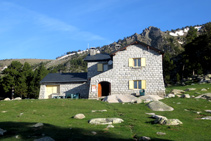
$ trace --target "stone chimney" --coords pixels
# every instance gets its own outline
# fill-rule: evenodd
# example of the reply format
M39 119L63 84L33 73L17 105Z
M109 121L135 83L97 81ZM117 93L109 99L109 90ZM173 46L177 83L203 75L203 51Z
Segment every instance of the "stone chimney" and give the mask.
M97 50L93 47L91 48L90 49L90 56L93 56L97 54Z

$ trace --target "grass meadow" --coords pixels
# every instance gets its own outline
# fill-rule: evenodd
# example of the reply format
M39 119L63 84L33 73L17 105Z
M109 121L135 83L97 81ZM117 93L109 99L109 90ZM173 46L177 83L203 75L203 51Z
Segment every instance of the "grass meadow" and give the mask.
M132 140L136 140L143 136L147 136L154 140L196 141L207 140L211 140L211 120L202 120L201 117L206 116L211 116L211 114L204 111L205 110L211 110L211 102L203 99L198 99L192 98L188 99L175 97L162 100L166 104L173 107L175 111L155 112L149 109L145 103L137 104L126 103L124 104L119 103L115 104L111 104L95 100L79 99L80 100L60 99L38 100L29 99L17 101L0 101L0 128L8 131L4 135L0 135L0 140L6 141L17 140L31 140L38 139L45 136L48 136L56 140ZM150 116L144 113L153 113L165 116L170 119L175 118L183 122L183 125L174 126L170 126L155 124L153 123L154 119L150 118ZM118 124L114 124L114 128L106 128L108 125L92 125L87 122L93 118L107 118L109 117L115 117L122 118L125 122ZM166 91L167 93L172 89L176 89L197 88L196 91L187 92L188 94L196 96L196 92L200 93L206 93L211 92L211 85L209 84L167 87ZM75 114L82 113L87 117L81 120L72 118ZM33 128L32 125L37 123L43 123L44 127ZM98 112L92 113L91 110L103 110L104 108L108 112ZM165 132L167 135L157 135L156 132ZM204 92L200 90L205 87L208 91ZM97 133L93 135L93 131ZM199 114L196 112L202 112Z

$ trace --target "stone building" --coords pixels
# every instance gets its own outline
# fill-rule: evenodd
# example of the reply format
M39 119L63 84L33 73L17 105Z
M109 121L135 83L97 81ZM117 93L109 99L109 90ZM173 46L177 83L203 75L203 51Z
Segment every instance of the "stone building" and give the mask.
M59 95L64 95L68 93L80 93L81 97L84 98L94 99L105 96L116 94L139 94L140 89L144 89L146 95L155 95L164 96L165 90L163 78L162 61L163 51L161 51L138 41L137 41L108 54L98 54L94 49L90 49L90 53L84 60L88 62L88 73L78 73L74 75L70 73L69 74L49 74L41 81L41 85L39 99L45 99L51 97L51 95L55 93ZM66 75L65 82L61 80L63 75ZM57 78L53 75L58 75ZM67 78L70 74L71 77Z

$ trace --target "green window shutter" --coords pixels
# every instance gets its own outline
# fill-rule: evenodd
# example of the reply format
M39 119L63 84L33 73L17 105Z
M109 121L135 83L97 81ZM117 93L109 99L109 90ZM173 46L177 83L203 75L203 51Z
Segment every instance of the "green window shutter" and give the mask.
M129 80L129 89L134 89L134 81L133 80Z
M141 58L141 66L146 66L146 58Z
M141 83L142 89L146 89L146 80L142 80Z
M101 72L102 70L103 72L103 64L97 64L97 71Z
M134 62L133 58L129 58L129 67L134 67Z

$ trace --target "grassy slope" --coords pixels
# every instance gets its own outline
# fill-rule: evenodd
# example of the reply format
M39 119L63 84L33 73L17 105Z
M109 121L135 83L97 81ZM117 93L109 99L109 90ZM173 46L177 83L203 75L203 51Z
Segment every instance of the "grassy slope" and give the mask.
M163 140L210 140L211 136L211 121L198 119L205 115L211 115L203 111L209 108L211 111L211 103L206 100L200 99L193 99L173 98L161 100L165 103L175 108L175 110L171 112L154 112L157 114L165 116L168 118L177 118L183 122L183 125L177 126L169 126L153 124L154 120L144 113L149 112L153 112L144 104L109 104L104 102L93 100L75 100L61 99L39 100L6 101L0 101L0 128L7 130L7 132L4 136L0 136L0 140L16 140L15 136L19 134L19 139L26 140L31 140L42 137L42 133L57 140L69 140L67 139L80 140L86 138L86 140L133 140L135 135L135 137L148 136L152 139ZM101 117L117 117L121 118L125 121L120 124L114 124L115 128L106 129L106 125L91 125L87 122L92 118L99 118ZM192 87L197 87L197 89L206 88L211 88L209 83L204 85L200 85L181 87L177 88L184 89ZM44 123L44 128L35 129L28 127L38 122ZM79 113L85 114L86 118L81 120L70 118ZM106 108L109 112L97 113L92 113L91 110L101 110ZM156 135L156 132L166 132L165 136ZM199 115L194 111L200 111L203 112ZM92 131L98 132L93 136ZM2 113L2 111L7 111L6 113ZM183 109L189 110L187 112ZM169 91L170 87L166 90ZM22 116L19 115L23 112ZM195 94L193 92L189 94ZM179 102L182 104L177 104Z

